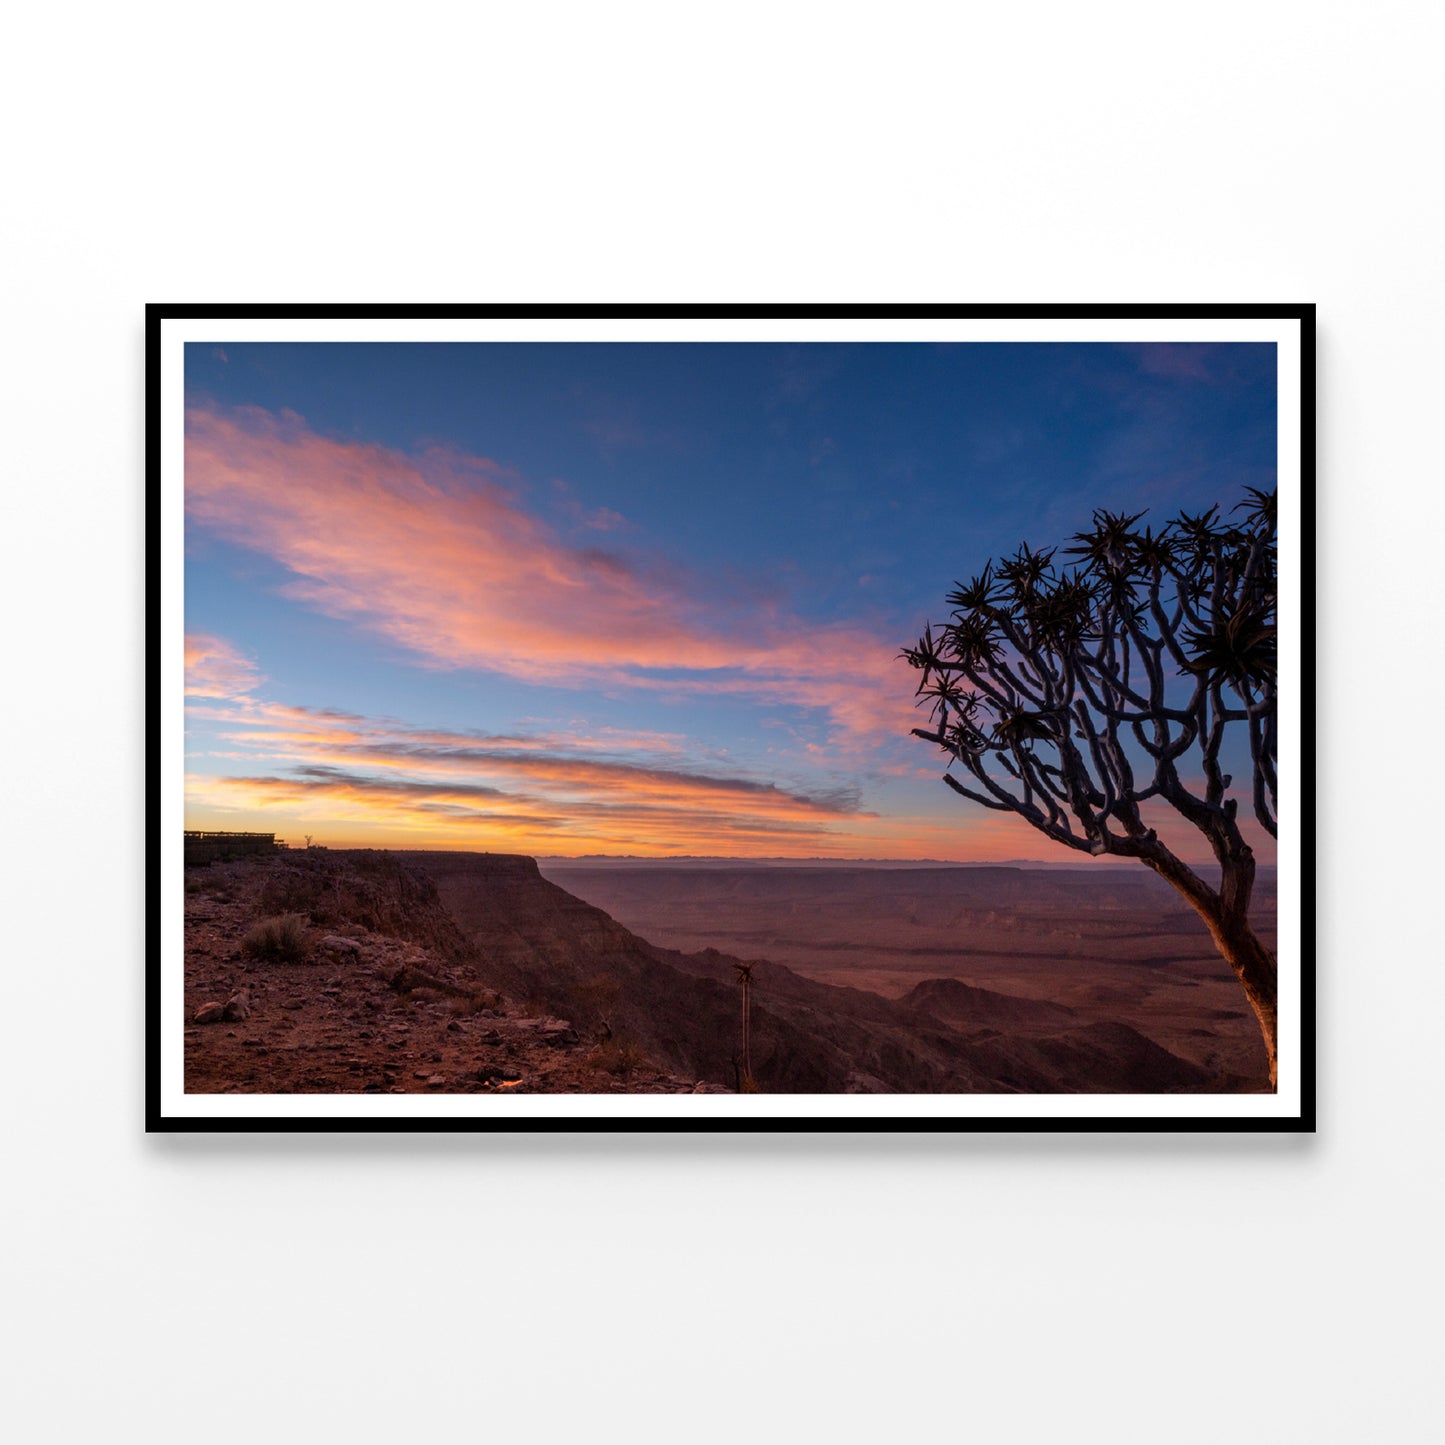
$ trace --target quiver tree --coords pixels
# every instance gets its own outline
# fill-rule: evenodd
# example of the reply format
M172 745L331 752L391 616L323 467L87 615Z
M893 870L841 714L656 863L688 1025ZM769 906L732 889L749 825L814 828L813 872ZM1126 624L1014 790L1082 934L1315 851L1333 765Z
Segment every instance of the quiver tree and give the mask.
M1265 1039L1272 1088L1277 1080L1276 960L1248 920L1256 861L1239 825L1240 795L1223 752L1248 758L1245 803L1266 833L1276 837L1276 522L1274 494L1253 490L1231 513L1182 514L1158 532L1137 527L1143 516L1095 511L1091 528L1062 550L1032 551L1025 545L948 595L951 617L902 654L922 675L917 695L931 706L933 728L912 731L952 755L944 781L960 795L988 809L1015 813L1054 841L1079 852L1138 859L1174 886L1197 911L1244 988ZM1220 868L1217 887L1184 861L1144 818L1144 804L1166 804L1203 834Z

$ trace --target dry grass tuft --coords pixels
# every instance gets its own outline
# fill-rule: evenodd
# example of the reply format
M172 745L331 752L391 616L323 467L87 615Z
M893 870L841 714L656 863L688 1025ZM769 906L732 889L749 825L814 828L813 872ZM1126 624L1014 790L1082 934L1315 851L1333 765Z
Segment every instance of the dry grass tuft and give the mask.
M500 1013L504 1011L505 1003L501 995L493 990L481 989L469 994L457 994L450 999L450 1009L459 1016L475 1013Z
M638 1070L650 1067L651 1062L643 1051L636 1044L607 1041L594 1049L586 1056L585 1063L590 1067L617 1076L627 1076Z
M311 936L305 916L293 913L264 919L254 924L242 940L242 950L250 956L270 962L294 963L303 962L310 952Z

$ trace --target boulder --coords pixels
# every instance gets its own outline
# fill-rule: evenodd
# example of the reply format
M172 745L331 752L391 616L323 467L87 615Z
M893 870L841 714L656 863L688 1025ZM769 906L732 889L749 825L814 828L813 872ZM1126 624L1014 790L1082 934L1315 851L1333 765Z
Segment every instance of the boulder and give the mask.
M522 1080L522 1074L517 1070L494 1065L485 1065L477 1070L476 1077L483 1083L514 1083Z
M568 1021L550 1017L515 1020L513 1024L514 1029L532 1034L541 1042L552 1045L573 1044L579 1042L579 1035Z

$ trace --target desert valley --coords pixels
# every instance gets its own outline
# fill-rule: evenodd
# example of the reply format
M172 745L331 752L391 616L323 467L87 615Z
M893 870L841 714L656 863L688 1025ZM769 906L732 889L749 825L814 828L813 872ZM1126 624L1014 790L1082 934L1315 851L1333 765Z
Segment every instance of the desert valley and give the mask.
M1244 997L1195 916L1144 869L657 863L545 859L500 854L306 849L186 867L185 1086L189 1093L732 1092L742 1087L739 963L750 967L750 1059L757 1090L768 1093L1155 1093L1259 1091L1268 1087L1264 1048ZM1274 938L1274 876L1261 873L1255 926Z

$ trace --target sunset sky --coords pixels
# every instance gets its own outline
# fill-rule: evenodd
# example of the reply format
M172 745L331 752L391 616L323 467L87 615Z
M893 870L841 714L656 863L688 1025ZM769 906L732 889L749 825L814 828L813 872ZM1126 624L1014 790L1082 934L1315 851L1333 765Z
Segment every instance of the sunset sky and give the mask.
M235 344L186 344L186 827L259 830L336 846L442 847L530 853L1082 861L1015 819L970 806L940 783L945 756L912 736L916 676L896 655L944 612L947 590L1023 540L1047 546L1088 525L1093 507L1148 512L1155 522L1275 484L1275 351L1272 345Z

